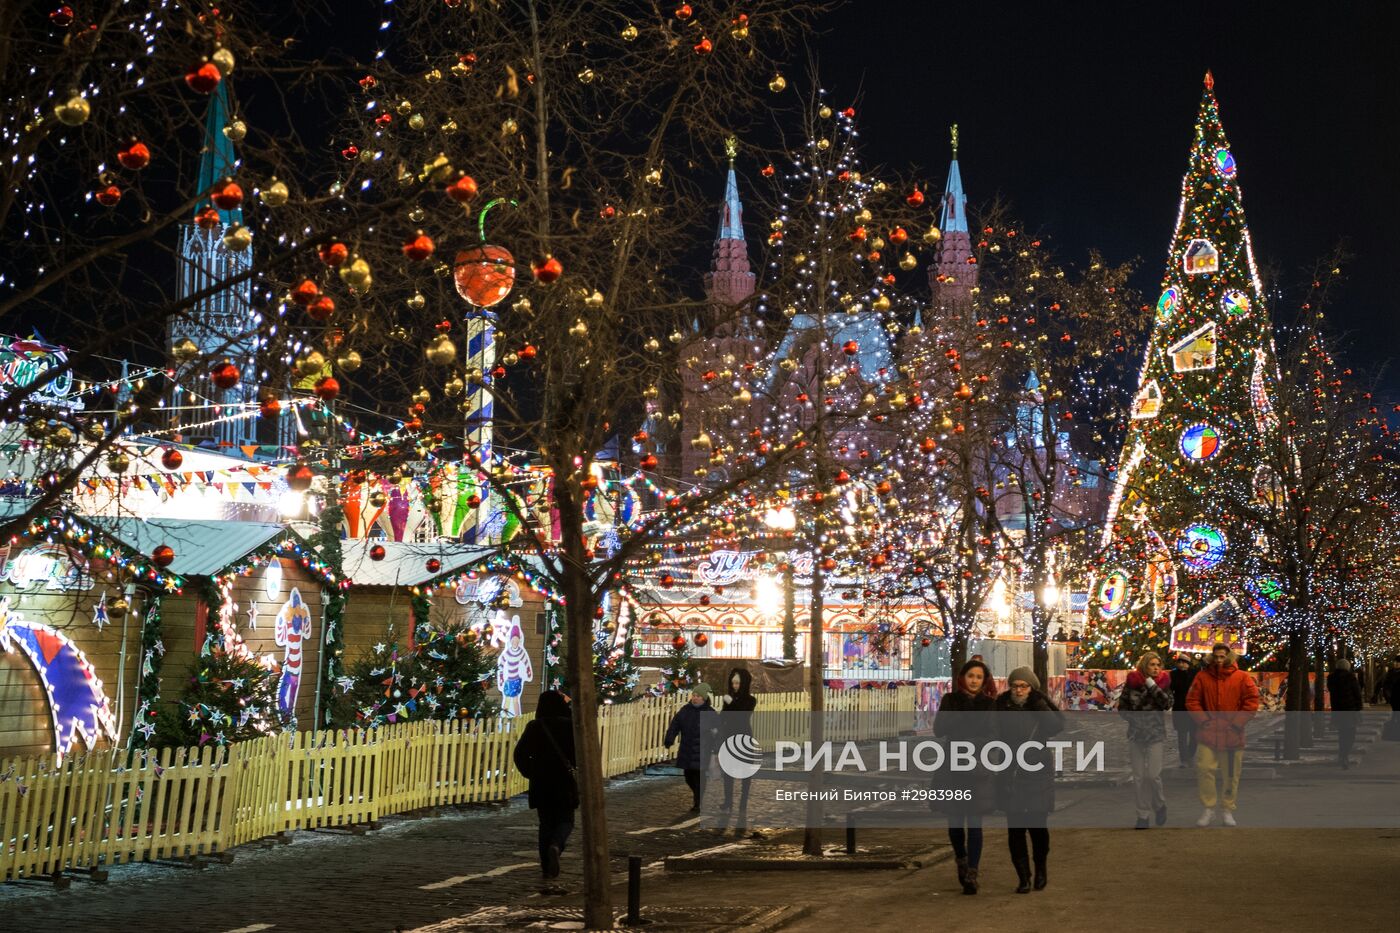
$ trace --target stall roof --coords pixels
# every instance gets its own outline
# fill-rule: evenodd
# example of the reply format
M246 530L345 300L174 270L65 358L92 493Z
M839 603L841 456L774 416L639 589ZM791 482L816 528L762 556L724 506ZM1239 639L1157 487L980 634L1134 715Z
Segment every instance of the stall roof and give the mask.
M449 541L425 543L415 542L397 542L371 538L342 540L343 567L346 576L358 586L409 586L420 585L443 575L468 568L499 552L498 548L468 545ZM379 544L385 548L385 557L378 561L371 559L370 550ZM427 562L434 557L441 563L436 571L428 571Z
M90 524L144 555L150 555L156 547L167 543L175 552L175 558L168 570L181 576L214 575L286 532L285 525L276 523L124 517L99 517L85 517Z

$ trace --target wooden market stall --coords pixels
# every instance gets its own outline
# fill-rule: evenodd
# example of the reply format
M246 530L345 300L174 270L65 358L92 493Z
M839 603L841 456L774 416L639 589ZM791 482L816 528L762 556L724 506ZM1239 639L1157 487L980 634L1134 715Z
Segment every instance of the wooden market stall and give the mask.
M414 598L423 594L428 600L428 623L438 631L463 624L483 633L486 644L498 653L510 650L514 632L518 631L527 662L508 663L492 679L486 695L495 702L503 703L502 685L514 673L523 681L517 713L531 712L546 681L546 646L551 626L547 596L533 587L524 571L488 568L499 563L499 550L447 541L427 543L362 538L343 541L343 568L353 582L344 614L346 660L365 655L376 644L394 642L411 646L414 628Z

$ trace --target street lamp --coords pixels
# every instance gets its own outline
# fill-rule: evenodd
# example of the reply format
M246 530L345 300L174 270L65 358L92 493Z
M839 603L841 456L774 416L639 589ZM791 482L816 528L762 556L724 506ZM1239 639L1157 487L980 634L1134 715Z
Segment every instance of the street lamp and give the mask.
M792 562L789 558L783 562L782 579L783 618L782 623L783 657L787 660L796 660L795 586ZM788 536L796 529L797 520L795 512L790 506L782 505L768 509L764 514L763 521L766 527L773 531ZM772 578L765 578L770 584ZM756 588L756 597L760 596Z

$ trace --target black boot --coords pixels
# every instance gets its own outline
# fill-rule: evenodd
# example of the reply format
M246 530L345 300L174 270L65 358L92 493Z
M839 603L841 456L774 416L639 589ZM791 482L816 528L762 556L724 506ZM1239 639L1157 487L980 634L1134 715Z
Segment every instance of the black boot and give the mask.
M1034 889L1038 891L1042 890L1046 887L1048 882L1047 873L1047 862L1046 858L1035 859Z
M979 869L975 867L969 867L962 881L962 889L964 895L974 895L978 893L978 875Z
M965 884L968 870L968 860L966 856L958 856L955 860L958 882L961 886Z
M1024 894L1031 892L1031 874L1029 860L1024 856L1013 858L1013 865L1016 871L1018 879L1018 886L1015 893Z

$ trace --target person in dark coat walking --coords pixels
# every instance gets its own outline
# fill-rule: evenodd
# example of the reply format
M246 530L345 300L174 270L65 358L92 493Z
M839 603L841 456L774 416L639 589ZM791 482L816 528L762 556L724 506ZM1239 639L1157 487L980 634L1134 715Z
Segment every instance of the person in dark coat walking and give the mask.
M965 792L965 799L949 799L933 804L947 815L949 837L955 856L958 879L964 894L975 895L978 890L978 876L983 844L982 818L992 807L994 795L990 772L979 767L973 771L936 771L934 783L939 790L949 792L954 798ZM990 715L995 709L996 688L990 670L982 661L973 659L965 663L959 673L954 690L942 697L933 725L934 736L948 741L972 743L979 761L981 747L993 738L993 722Z
M1155 652L1146 652L1128 675L1118 703L1118 712L1126 720L1131 767L1134 780L1137 815L1135 829L1147 829L1154 816L1157 826L1165 825L1167 809L1161 778L1166 727L1165 712L1173 706L1170 676L1162 669L1161 657Z
M718 727L717 712L709 701L713 691L709 684L699 683L693 687L689 701L673 718L667 730L663 744L669 748L676 739L680 740L676 765L683 770L686 782L692 791L693 801L691 812L699 813L703 794L704 762L702 758L702 738L706 732L712 732Z
M1008 826L1008 846L1018 878L1016 893L1028 893L1032 887L1031 862L1034 858L1034 890L1042 890L1048 884L1047 869L1049 843L1048 816L1054 809L1055 756L1049 748L1021 753L1021 746L1029 742L1042 742L1064 730L1064 714L1040 689L1040 682L1030 667L1020 667L1008 675L1008 689L995 701L997 738L1012 748L1011 765L996 774L996 793L998 805L1006 814ZM1022 758L1028 765L1040 764L1038 771L1022 767ZM1031 844L1031 858L1027 852L1027 834Z
M1338 734L1338 762L1343 771L1350 768L1350 753L1354 743L1363 702L1361 687L1347 659L1341 658L1336 661L1333 670L1328 676L1326 685L1332 712L1331 721Z
M1400 654L1391 659L1389 671L1381 681L1381 691L1384 698L1389 704L1392 710L1392 715L1382 732L1382 739L1389 741L1400 741Z
M573 829L575 812L579 804L572 722L568 702L562 693L550 689L540 695L534 719L527 724L514 749L513 758L517 770L529 781L528 806L536 810L539 822L538 845L543 876L547 880L558 878L560 871L560 856Z
M1194 761L1197 747L1195 722L1186 707L1186 697L1198 672L1189 655L1183 652L1177 655L1175 666L1170 675L1170 688L1172 696L1172 723L1176 733L1179 758L1178 768L1190 767Z
M723 699L723 707L720 712L718 740L722 742L736 735L752 735L752 717L757 702L751 691L752 675L746 668L736 667L731 671L727 692ZM736 832L741 833L747 828L747 810L751 787L751 777L740 780L740 802L735 824ZM722 775L724 794L722 809L726 814L732 810L733 802L734 778L726 773Z

